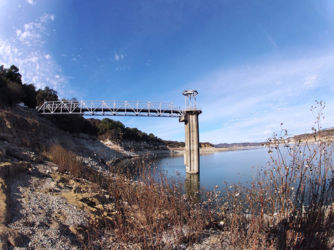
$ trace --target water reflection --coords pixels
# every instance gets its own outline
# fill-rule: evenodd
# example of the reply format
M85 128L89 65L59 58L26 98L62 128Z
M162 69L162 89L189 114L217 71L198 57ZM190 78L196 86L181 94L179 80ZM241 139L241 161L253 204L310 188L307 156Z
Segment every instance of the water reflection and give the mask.
M185 191L186 195L190 197L197 202L201 201L200 200L200 179L199 174L191 174L187 173L186 175L185 184Z
M265 148L260 149L239 151L221 152L208 155L201 155L201 170L200 175L193 176L186 174L183 160L183 156L165 157L151 158L153 157L141 157L124 160L117 164L117 171L115 172L129 174L136 180L139 176L152 175L158 182L161 177L161 174L167 178L170 183L179 183L184 184L184 192L193 195L200 192L200 187L210 191L217 185L222 186L226 182L233 184L241 183L244 184L251 181L253 177L256 177L257 169L266 165L268 158L268 154Z
M256 176L257 170L263 168L268 160L269 160L267 151L264 147L259 149L236 151L217 152L217 153L202 155L200 157L201 170L199 178L201 188L208 190L212 190L216 185L223 186L225 182L232 184L236 184L240 183L245 185L253 180ZM158 169L164 172L168 178L177 178L184 183L187 178L183 161L183 156L178 157L165 157L160 159L158 163Z

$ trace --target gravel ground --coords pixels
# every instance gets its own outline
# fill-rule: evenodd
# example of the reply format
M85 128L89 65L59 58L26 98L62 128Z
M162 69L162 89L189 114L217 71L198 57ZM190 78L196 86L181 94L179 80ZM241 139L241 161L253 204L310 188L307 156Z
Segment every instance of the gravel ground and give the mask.
M63 198L57 195L61 190L53 180L49 174L56 168L51 162L46 165L39 164L33 165L31 171L27 174L21 174L12 181L10 188L11 210L12 218L8 227L16 231L21 237L20 247L25 247L41 249L77 249L80 244L69 228L72 226L86 226L88 222L88 217L84 211L70 204Z

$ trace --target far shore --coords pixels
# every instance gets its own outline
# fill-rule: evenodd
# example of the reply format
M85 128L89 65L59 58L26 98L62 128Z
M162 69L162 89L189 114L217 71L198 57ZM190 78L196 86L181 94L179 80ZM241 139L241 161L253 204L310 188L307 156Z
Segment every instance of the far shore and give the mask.
M233 147L225 147L221 148L213 147L208 147L200 148L200 153L201 155L210 154L218 152L237 151L246 150L250 150L262 148L265 146L235 146ZM175 155L183 155L184 153L184 147L181 147L177 148L170 148L169 150L170 154Z
M175 148L171 148L163 150L150 150L138 151L134 153L129 154L125 157L123 157L119 160L130 158L133 158L146 156L151 157L165 157L172 156L179 157L184 155L184 148L182 147L179 147ZM243 147L234 147L218 148L210 147L200 148L200 155L204 155L213 154L217 152L239 151L246 150L251 150L256 149L263 148L263 146L245 146Z

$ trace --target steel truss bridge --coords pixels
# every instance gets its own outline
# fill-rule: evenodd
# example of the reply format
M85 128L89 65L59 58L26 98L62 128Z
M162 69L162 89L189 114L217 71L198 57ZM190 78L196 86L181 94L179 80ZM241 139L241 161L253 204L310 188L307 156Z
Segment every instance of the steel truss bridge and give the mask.
M176 107L173 103L153 102L129 101L103 101L78 101L74 100L70 101L46 101L40 106L36 108L38 112L44 115L76 115L119 116L133 116L156 117L172 117L179 118L179 122L184 122L185 126L185 145L184 162L186 166L186 170L187 174L199 174L200 163L199 158L199 130L198 115L202 112L196 106L196 97L198 93L196 90L186 90L182 93L185 97L185 107L182 111L181 107Z
M133 116L156 117L172 117L179 118L185 113L180 107L176 107L173 103L153 102L129 101L45 101L41 106L37 107L38 112L42 114L56 115L63 114L71 114L103 116Z

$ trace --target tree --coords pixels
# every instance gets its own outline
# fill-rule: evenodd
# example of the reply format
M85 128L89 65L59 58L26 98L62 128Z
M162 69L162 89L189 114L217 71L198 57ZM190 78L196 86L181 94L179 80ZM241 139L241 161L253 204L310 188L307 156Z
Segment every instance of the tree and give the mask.
M56 91L48 87L45 87L44 90L41 90L41 89L37 91L36 100L38 106L42 104L46 101L58 101L58 96Z
M24 104L30 108L35 108L37 104L36 97L37 93L34 85L32 84L23 84L23 89L24 95L23 100Z
M15 65L11 65L13 66L10 66L10 68L5 70L6 77L10 80L10 81L15 82L21 85L22 85L22 81L21 79L22 77L20 73L19 74L19 70Z
M12 65L9 69L7 69L3 66L0 67L0 104L3 105L14 105L22 101L24 94L22 87L21 75L19 74L19 70L16 66Z

